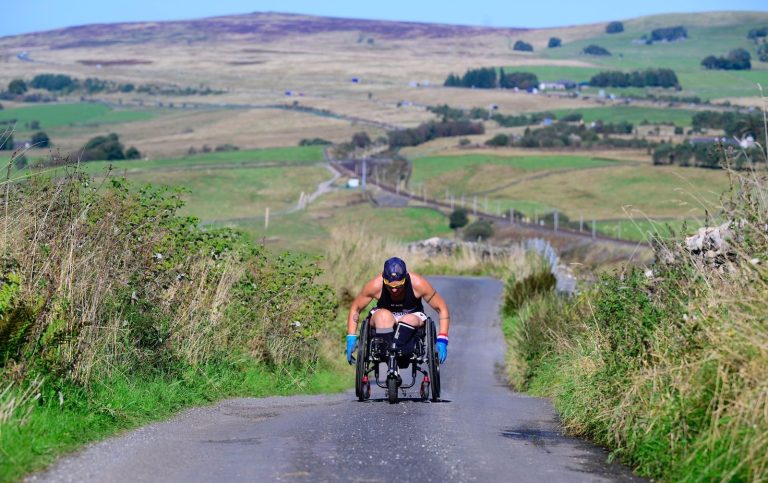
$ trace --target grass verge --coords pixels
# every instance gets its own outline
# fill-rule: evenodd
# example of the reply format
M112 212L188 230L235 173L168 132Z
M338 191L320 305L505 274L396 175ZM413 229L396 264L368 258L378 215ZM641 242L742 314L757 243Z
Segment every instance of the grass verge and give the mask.
M7 481L19 480L26 474L44 468L60 456L75 450L86 444L148 423L165 419L187 407L205 405L228 397L257 397L342 391L348 388L352 380L337 367L325 363L312 370L295 368L278 370L244 359L240 364L210 364L187 370L179 377L165 377L161 375L119 375L96 382L89 392L74 384L63 384L55 389L49 388L23 426L3 427L0 431L0 479Z
M520 305L507 303L504 325L509 346L508 371L516 388L552 398L567 430L612 449L612 455L633 466L640 475L668 481L765 481L768 477L768 349L768 269L768 219L767 176L756 173L727 172L732 188L720 210L701 245L683 237L655 242L656 264L645 270L626 268L613 275L605 275L575 299L565 300L549 292L538 292Z

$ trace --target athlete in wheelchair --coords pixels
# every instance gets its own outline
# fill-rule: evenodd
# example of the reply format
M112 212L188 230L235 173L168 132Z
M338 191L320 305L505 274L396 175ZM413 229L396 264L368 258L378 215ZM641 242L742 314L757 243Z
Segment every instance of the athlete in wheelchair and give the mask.
M447 304L427 280L417 274L407 272L405 262L397 257L386 260L382 273L368 282L352 302L348 316L347 359L350 364L356 362L356 395L361 402L371 396L370 374L373 373L376 384L386 389L389 402L397 403L399 391L412 387L416 384L418 372L424 376L420 386L420 394L423 399L439 400L440 394L439 364L446 360L450 319ZM363 321L358 332L357 327L360 314L374 298L378 300L377 305ZM426 302L438 313L439 324L435 324L424 312L422 300ZM412 379L409 385L404 385L399 371L410 367ZM380 363L387 363L386 381L381 383L379 371ZM357 354L356 360L353 354L356 348Z

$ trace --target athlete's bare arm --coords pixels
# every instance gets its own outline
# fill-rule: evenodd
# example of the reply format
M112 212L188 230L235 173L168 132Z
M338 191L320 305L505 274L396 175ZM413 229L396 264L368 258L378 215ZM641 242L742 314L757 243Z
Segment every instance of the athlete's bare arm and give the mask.
M428 304L438 313L439 321L439 327L438 334L443 334L448 335L450 323L450 314L447 304L440 294L436 290L425 278L412 272L410 273L414 294L418 298L422 298L422 300Z
M360 293L356 296L351 305L349 311L347 323L347 334L353 335L357 333L357 325L361 311L365 309L374 298L378 298L381 293L383 285L382 275L378 275L366 283Z

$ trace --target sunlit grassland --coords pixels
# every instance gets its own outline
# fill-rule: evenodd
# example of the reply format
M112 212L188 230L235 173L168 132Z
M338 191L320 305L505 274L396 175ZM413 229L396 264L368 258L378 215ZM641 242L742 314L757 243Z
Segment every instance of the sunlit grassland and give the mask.
M16 120L15 128L17 132L22 133L30 131L28 125L33 121L37 121L40 127L36 130L42 130L71 125L85 125L108 124L150 120L157 116L158 112L152 109L114 109L104 104L94 103L78 103L74 104L52 104L34 105L0 110L0 121Z
M630 217L636 218L655 217L703 217L705 209L712 209L728 185L721 172L694 168L658 167L647 165L620 166L562 173L554 173L545 177L528 180L492 194L492 199L507 200L534 200L556 208L573 219L583 216L587 219L596 219Z
M498 186L519 176L539 171L588 168L611 165L613 161L586 156L551 155L533 156L499 156L488 154L468 154L453 156L427 156L413 159L413 173L411 179L412 183L426 183L428 188L435 190L445 186L455 193L478 191L489 186Z
M758 95L755 83L768 84L768 66L755 60L752 72L718 71L706 71L700 65L701 60L708 55L726 55L731 49L744 48L754 54L754 45L745 37L751 28L762 27L768 22L768 15L761 13L744 13L727 14L721 21L705 22L706 14L698 16L677 16L651 17L625 22L625 31L618 34L603 34L566 43L560 48L542 50L538 55L544 58L557 59L567 59L580 58L593 64L600 70L628 70L650 68L671 68L676 72L685 93L694 94L706 99L715 98ZM688 40L650 45L633 42L644 34L649 34L653 28L676 26L684 25L688 32ZM583 56L580 51L589 44L596 44L608 49L613 55L609 57ZM554 78L566 78L579 73L580 81L587 71L562 70L562 75L558 75L560 69L554 68L547 76Z
M673 123L679 126L691 126L694 111L680 109L658 108L634 106L607 106L605 107L592 107L580 109L569 109L555 110L554 113L560 118L568 114L575 113L582 113L584 122L592 122L600 120L607 123L630 122L637 126L641 123L646 121L653 124L662 123Z
M263 217L259 219L228 224L247 233L255 241L264 240L267 246L281 250L296 250L312 254L320 255L327 251L330 233L337 227L351 226L362 227L373 236L382 237L403 242L415 241L436 236L451 237L452 233L446 216L432 209L419 207L387 208L374 207L366 202L352 205L327 208L310 206L307 210L270 218L269 227L265 230Z
M134 175L130 175L129 179L139 182L183 188L186 192L182 197L186 203L180 213L194 216L204 221L238 218L263 217L266 207L275 212L293 208L298 204L301 193L309 194L313 192L319 183L329 178L330 174L325 168L317 166L281 167L193 170L159 171L147 171Z
M444 200L447 192L455 204L492 213L513 209L534 220L554 211L565 214L573 221L584 220L585 225L597 219L599 233L642 241L648 231L666 235L666 219L681 220L671 222L673 227L679 227L685 218L693 226L703 219L705 211L717 205L722 192L728 188L727 181L720 171L691 168L653 166L649 163L631 163L580 156L548 156L498 158L491 155L460 155L417 158L413 160L414 172L411 183L412 189L419 193L423 182L430 197ZM665 220L655 223L655 217Z

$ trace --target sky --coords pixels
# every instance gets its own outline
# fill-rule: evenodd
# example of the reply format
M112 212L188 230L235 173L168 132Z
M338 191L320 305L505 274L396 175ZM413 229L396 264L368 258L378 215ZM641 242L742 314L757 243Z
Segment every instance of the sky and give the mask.
M360 0L185 0L4 0L0 20L0 36L12 35L94 23L177 20L256 12L281 12L352 18L411 21L501 27L555 27L627 19L650 14L733 10L768 11L768 0L615 0L611 2L594 0L548 0L532 1L510 0L478 0L462 1L440 0L396 0L382 1Z

